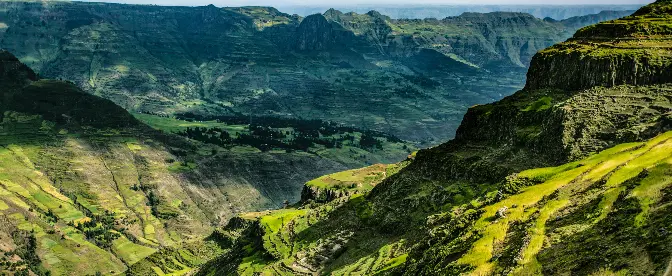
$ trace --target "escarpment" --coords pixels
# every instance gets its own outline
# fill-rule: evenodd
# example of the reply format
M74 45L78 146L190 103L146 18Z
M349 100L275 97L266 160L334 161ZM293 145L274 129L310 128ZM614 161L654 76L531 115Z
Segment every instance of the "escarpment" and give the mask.
M668 24L672 15L672 11L660 1L630 16L615 20L601 23L580 29L573 37L566 42L556 45L537 54L533 60L529 71L526 89L558 88L566 90L575 90L586 89L597 86L610 87L621 85L647 85L667 83L672 82L672 41L672 27Z

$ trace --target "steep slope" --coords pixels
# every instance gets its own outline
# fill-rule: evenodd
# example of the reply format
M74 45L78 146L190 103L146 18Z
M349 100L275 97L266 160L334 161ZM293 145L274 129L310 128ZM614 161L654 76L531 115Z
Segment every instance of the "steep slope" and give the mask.
M129 110L173 115L189 112L205 115L276 116L330 121L383 132L426 145L434 145L452 137L465 110L472 105L500 99L523 86L525 69L535 51L565 39L580 26L542 21L529 15L514 13L470 14L442 20L392 20L376 12L361 15L344 13L339 20L329 13L302 18L282 13L272 8L169 7L50 1L36 2L4 1L0 3L1 47L12 52L42 76L73 81L87 92L109 99Z
M670 124L672 87L667 58L671 51L667 28L672 22L672 1L662 0L645 7L631 16L582 29L571 39L539 53L533 58L527 85L524 89L496 103L470 108L454 140L431 149L421 150L405 168L376 185L369 193L340 198L325 204L309 203L273 212L243 216L257 232L235 242L227 263L212 261L201 270L202 275L213 272L247 274L262 272L277 274L375 274L408 275L575 274L580 275L613 274L651 275L664 273L672 256L670 234L670 161L672 157ZM249 251L235 251L246 245ZM223 233L235 228L231 224ZM260 236L258 243L249 242Z
M179 251L180 256L170 269L189 269L222 250L216 241L202 241L214 227L239 213L280 207L285 200L299 200L301 188L297 184L326 173L345 169L342 165L306 153L243 153L159 132L141 123L125 110L110 101L85 93L71 83L42 79L7 51L0 51L0 115L0 218L3 222L0 231L0 271L22 273L29 271L39 274L66 275L118 274L160 249Z

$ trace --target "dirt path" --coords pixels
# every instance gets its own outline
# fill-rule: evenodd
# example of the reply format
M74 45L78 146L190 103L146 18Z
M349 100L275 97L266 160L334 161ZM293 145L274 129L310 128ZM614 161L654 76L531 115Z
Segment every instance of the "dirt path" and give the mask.
M672 258L671 258L669 263L668 264L667 268L664 273L663 276L672 276Z

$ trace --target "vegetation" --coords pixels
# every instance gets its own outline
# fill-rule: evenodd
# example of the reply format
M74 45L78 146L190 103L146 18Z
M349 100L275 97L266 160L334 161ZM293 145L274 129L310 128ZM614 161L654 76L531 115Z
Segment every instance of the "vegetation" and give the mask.
M276 117L216 116L208 116L192 114L184 114L173 117L139 113L134 115L141 121L159 130L170 132L198 141L231 150L255 149L262 152L283 153L306 152L341 163L349 167L365 166L375 163L395 163L416 149L416 145L387 134L379 132L359 129L321 120L304 120ZM176 171L193 169L188 164L176 162L171 168ZM211 151L216 152L217 148Z
M636 72L651 72L651 81L604 84L600 76L632 74L633 63L610 62L613 66L596 65L591 72L555 66L568 59L580 66L593 64L588 55L575 59L574 53L557 51L552 59L546 59L548 52L542 52L535 59L539 67L531 69L529 87L496 103L473 107L467 114L454 140L434 148L419 151L409 164L400 164L401 170L377 182L384 166L337 173L308 182L305 189L312 196L300 203L281 210L243 215L264 231L249 234L245 240L261 239L263 243L238 252L237 258L229 258L225 269L217 259L205 265L198 273L285 274L499 275L503 274L526 275L562 274L590 275L661 274L669 270L671 241L669 233L672 183L672 134L669 121L672 106L666 98L672 95L666 69L659 63L637 63ZM654 17L667 22L670 1L659 1L636 12L633 29L647 30L644 18ZM630 38L614 37L586 37L567 42L589 45L600 51L609 52L612 48L598 42ZM351 191L362 186L363 191L333 197L329 200L314 200L320 188L329 192ZM589 87L577 87L544 81L567 78L578 79L576 71L581 73L579 82ZM375 183L373 189L355 184L368 182ZM629 52L623 60L634 58ZM656 49L666 54L670 49Z
M230 151L220 157L212 155L211 150L224 150L151 129L111 102L85 93L68 83L42 80L10 54L0 51L0 87L4 95L0 105L0 203L0 217L7 220L0 229L0 239L3 245L0 249L0 268L3 272L45 275L94 274L118 274L135 267L145 275L150 271L165 273L186 272L223 252L218 241L199 243L220 223L226 222L234 213L282 206L282 200L299 200L299 189L291 186L290 177L299 183L336 170L328 164L315 166L316 157L308 157L304 154L285 154L244 173L228 166L232 163L264 160L253 154ZM297 169L297 174L273 178L278 182L269 182L260 172L275 174L274 170L285 172ZM257 189L265 189L260 184L275 186L276 190L261 196ZM196 190L186 191L206 182L211 183ZM229 178L223 178L217 173L232 173ZM22 235L12 243L12 235ZM175 249L181 257L171 254Z
M661 274L669 264L672 180L671 90L666 72L668 49L653 47L650 36L643 39L642 52L616 49L585 33L627 35L583 30L570 42L595 48L577 60L573 50L550 50L535 56L527 88L497 103L472 107L465 117L453 141L415 153L400 163L332 173L379 160L397 160L415 150L394 136L362 129L382 130L429 145L432 137L447 137L461 115L460 108L495 98L491 87L519 88L521 71L541 44L560 39L565 26L516 13L472 14L441 20L392 20L374 11L364 15L330 12L301 19L264 8L219 9L213 6L194 8L110 5L97 3L19 3L0 3L0 18L12 27L2 34L2 47L13 49L45 75L63 77L85 87L87 94L69 82L43 80L11 54L0 50L0 220L0 270L8 275L131 274L141 275L228 274L256 275L329 274L339 275L576 274L587 275L603 273ZM638 11L627 30L652 28L652 36L665 34L669 1L665 0ZM619 57L577 79L570 70L556 71L564 58L583 68L582 58ZM125 35L124 25L140 15L155 26L141 43ZM189 43L152 43L152 39L193 29ZM133 110L163 113L131 115L116 104L91 94L106 96ZM96 53L64 55L74 45L91 47ZM384 46L393 40L413 54L400 54ZM553 80L578 80L579 86L561 86ZM47 6L54 24L40 23ZM57 43L44 43L43 38L67 36ZM445 94L450 88L463 88L464 95ZM628 60L636 60L634 79L626 79L632 72ZM297 183L306 183L299 203ZM169 19L177 26L151 23ZM617 82L605 82L604 76L616 76ZM134 51L114 48L132 44ZM111 21L109 14L128 14ZM6 10L18 11L17 15L3 16ZM185 49L185 56L167 49ZM59 57L44 61L47 52ZM72 68L86 68L84 76ZM232 35L228 40L210 35ZM494 81L491 71L503 77Z

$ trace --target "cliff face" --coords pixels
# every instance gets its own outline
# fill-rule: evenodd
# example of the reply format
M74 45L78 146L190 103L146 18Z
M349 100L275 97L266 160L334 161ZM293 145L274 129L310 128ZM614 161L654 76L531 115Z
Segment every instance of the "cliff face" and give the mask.
M630 16L581 29L570 39L540 52L534 56L529 72L527 84L524 90L498 103L472 108L467 114L457 134L457 140L480 141L525 145L526 149L547 155L549 159L563 162L576 159L614 144L639 139L646 139L668 127L667 116L669 103L666 96L668 92L667 83L672 82L672 58L668 38L672 33L669 28L670 14L662 2L657 2ZM620 94L630 95L623 98ZM484 128L480 125L492 126Z
M644 85L666 83L672 80L672 58L668 49L672 46L668 41L672 34L672 29L668 24L670 16L663 4L655 4L630 16L615 20L602 23L581 29L568 41L545 50L535 57L530 68L526 89L555 88L561 88L569 90L585 89L596 86L611 87L621 85ZM568 67L572 73L567 73Z

